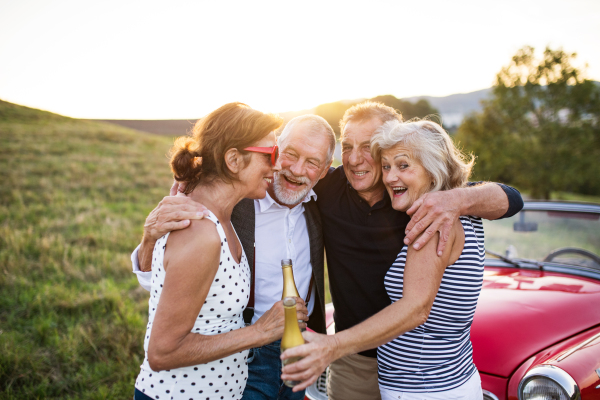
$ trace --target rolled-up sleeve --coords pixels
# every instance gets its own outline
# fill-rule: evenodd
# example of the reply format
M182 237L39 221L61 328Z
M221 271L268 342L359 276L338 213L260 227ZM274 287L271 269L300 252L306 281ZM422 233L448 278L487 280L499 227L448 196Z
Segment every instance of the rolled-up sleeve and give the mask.
M150 271L145 272L140 270L139 265L138 256L138 252L141 245L138 245L131 255L132 267L133 273L136 274L139 283L145 290L150 291L151 287L151 277L152 272Z

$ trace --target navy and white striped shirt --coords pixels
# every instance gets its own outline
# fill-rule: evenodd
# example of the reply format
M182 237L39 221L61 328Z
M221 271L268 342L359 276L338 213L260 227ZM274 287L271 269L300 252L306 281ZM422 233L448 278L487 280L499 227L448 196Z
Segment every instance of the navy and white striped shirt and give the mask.
M483 280L485 252L483 226L480 218L473 217L460 217L465 235L464 249L458 260L446 268L437 294L428 318L425 323L378 348L377 352L379 381L380 386L389 389L410 392L436 392L454 389L467 381L476 370L472 357L472 346L470 340L470 330ZM397 258L386 274L385 287L390 298L394 302L402 298L403 288L403 276L408 246L404 246Z

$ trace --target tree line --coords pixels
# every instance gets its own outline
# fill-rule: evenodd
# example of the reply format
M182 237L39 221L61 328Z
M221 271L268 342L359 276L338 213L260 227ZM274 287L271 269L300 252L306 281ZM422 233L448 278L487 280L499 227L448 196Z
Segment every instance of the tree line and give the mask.
M380 102L397 110L403 117L405 121L416 117L421 118L430 116L439 115L439 111L435 108L426 100L422 99L414 103L405 100L399 99L392 95L383 95L368 99L369 101ZM347 109L358 103L358 102L337 101L320 105L316 107L314 113L324 118L332 127L338 137L340 136L339 123Z
M480 180L492 180L508 183L527 191L532 198L549 199L552 191L560 191L594 195L600 195L600 85L584 77L583 71L572 64L577 54L546 48L541 58L536 58L534 48L527 46L518 51L507 66L503 67L497 75L491 98L482 102L482 111L469 115L458 128L455 139L466 150L478 156L473 178Z
M477 160L472 179L497 181L513 185L527 192L532 198L550 199L551 192L568 192L593 195L600 195L600 83L585 78L583 71L573 65L577 54L546 48L541 57L536 57L534 47L525 46L516 53L509 64L503 67L497 75L491 97L482 102L482 110L468 115L455 132L451 132L457 145L468 153L473 153ZM383 103L399 111L405 120L435 116L440 114L426 99L414 103L384 94L368 100ZM317 106L314 112L327 120L339 137L339 122L345 111L357 102L338 101Z

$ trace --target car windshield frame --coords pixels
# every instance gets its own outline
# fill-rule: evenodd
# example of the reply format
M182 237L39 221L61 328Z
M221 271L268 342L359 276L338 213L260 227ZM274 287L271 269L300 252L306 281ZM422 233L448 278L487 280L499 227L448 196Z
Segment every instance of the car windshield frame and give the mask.
M508 257L500 254L496 251L486 251L486 266L493 267L502 267L519 268L537 270L560 273L565 273L595 279L600 279L600 269L578 265L568 264L558 261L541 261L516 257ZM600 216L600 204L567 202L561 201L525 201L522 211L561 212L591 214Z

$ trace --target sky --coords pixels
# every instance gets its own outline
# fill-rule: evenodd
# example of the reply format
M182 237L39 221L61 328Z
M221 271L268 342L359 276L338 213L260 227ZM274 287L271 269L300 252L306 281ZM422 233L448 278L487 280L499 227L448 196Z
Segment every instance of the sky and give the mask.
M197 118L228 102L240 100L261 111L280 112L308 109L327 102L392 94L399 98L422 95L441 96L478 90L492 86L496 74L522 46L531 45L541 52L547 46L577 53L576 65L585 66L588 79L600 80L600 0L514 0L492 1L448 0L290 1L231 1L37 0L0 0L0 99L77 118L120 119L176 119Z

